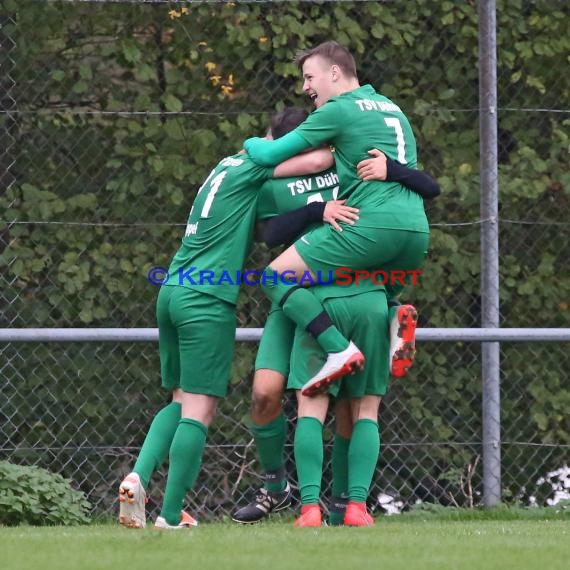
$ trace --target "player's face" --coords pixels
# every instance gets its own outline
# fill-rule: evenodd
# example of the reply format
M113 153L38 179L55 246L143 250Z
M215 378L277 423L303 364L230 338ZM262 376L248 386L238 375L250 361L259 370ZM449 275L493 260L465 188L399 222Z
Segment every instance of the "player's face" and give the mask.
M338 95L335 91L336 84L335 73L331 64L321 57L317 55L309 58L303 63L303 90L311 99L317 108L321 106L325 103L332 97Z

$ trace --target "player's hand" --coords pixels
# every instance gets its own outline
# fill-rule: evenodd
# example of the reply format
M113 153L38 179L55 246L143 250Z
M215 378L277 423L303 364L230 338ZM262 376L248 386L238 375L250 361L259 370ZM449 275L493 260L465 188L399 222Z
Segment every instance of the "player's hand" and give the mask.
M367 152L374 158L365 159L357 164L357 173L358 177L365 181L374 180L386 180L387 174L387 159L383 152L376 149L372 149Z
M338 231L342 232L343 230L337 222L343 222L352 225L359 219L357 213L360 211L356 208L347 206L344 205L347 200L337 200L335 201L327 201L325 207L323 217L323 221L329 224Z

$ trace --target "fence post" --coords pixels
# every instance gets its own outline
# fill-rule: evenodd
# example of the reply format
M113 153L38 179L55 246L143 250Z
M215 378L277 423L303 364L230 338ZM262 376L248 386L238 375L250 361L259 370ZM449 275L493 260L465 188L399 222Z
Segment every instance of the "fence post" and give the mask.
M480 141L480 174L481 186L480 209L482 221L481 232L481 327L486 328L495 328L500 326L499 295L499 247L498 202L497 81L496 16L496 0L480 0L479 5L479 87ZM500 413L500 344L496 342L482 343L482 408L483 480L484 506L489 507L495 506L501 502L501 436Z

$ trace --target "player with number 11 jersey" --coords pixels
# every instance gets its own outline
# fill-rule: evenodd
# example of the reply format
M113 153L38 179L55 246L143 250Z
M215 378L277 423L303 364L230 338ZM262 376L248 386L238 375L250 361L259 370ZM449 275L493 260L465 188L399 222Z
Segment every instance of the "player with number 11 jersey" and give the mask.
M246 154L237 154L221 160L212 171L199 190L189 215L184 238L169 267L170 280L165 285L181 285L213 296L224 301L235 304L238 297L240 282L238 277L251 246L256 215L256 205L261 185L272 177L274 168L257 167Z

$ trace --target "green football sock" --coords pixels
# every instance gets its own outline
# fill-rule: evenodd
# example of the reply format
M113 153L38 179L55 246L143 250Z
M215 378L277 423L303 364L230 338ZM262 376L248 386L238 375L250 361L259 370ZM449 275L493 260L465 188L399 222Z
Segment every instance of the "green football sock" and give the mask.
M320 495L323 464L323 425L317 418L311 417L302 417L298 419L294 442L294 453L297 470L302 505L314 504L318 504Z
M348 452L351 439L347 439L335 433L331 460L332 472L332 493L331 501L332 505L329 514L329 523L332 525L339 525L343 524L344 516L344 511L333 507L338 503L340 503L342 498L348 495Z
M285 416L282 412L276 419L265 425L261 425L253 423L251 429L255 442L260 463L265 473L265 482L264 487L271 492L279 492L284 490L286 486L286 480L284 466L284 447L286 438L287 428Z
M368 419L362 419L357 421L354 425L348 453L348 464L349 470L348 485L348 489L350 501L359 502L366 502L374 473L379 456L380 450L380 438L379 427L377 423Z
M280 274L267 266L263 272L265 277L262 281L261 288L265 295L272 301L282 307L284 314L301 327L312 333L311 328L312 323L326 311L316 296L308 289L294 285L295 281L286 279ZM319 330L318 334L314 334L316 340L326 353L340 352L348 348L349 342L332 322L323 330Z
M332 452L331 464L332 468L332 496L340 497L347 493L348 489L348 452L350 443L350 439L346 439L338 434L335 434Z
M165 461L168 455L169 450L181 416L181 404L176 402L172 402L160 410L155 416L146 436L134 467L133 471L139 475L143 487L147 490L151 476Z
M180 421L173 440L169 456L170 464L161 514L169 525L177 525L180 521L182 508L185 496L194 484L200 470L208 429L203 423L183 417Z

